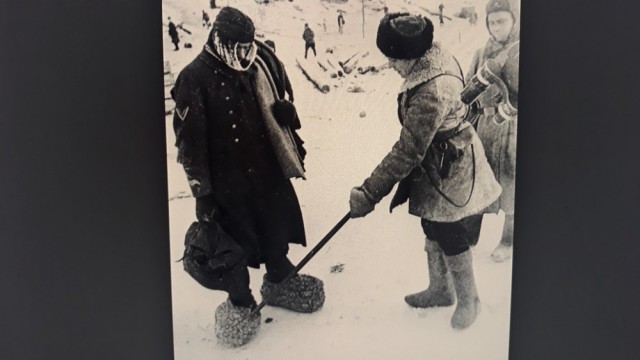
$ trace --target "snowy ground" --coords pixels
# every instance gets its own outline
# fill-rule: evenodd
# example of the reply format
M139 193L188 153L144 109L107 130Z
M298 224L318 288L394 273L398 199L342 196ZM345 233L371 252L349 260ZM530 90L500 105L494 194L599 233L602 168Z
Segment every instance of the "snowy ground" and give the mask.
M181 263L172 262L173 315L175 358L179 360L219 359L338 359L507 359L508 349L511 272L511 262L494 264L488 256L497 243L503 216L486 216L479 245L473 250L475 271L483 310L474 325L465 331L453 331L448 324L454 307L425 310L412 309L403 302L404 294L425 289L428 280L424 240L418 218L407 214L406 204L389 215L389 195L368 217L349 221L334 238L303 270L324 280L327 299L321 311L310 315L297 314L270 307L262 309L263 320L270 316L274 322L264 323L256 339L240 349L227 349L216 345L213 322L214 308L226 298L226 293L203 289L183 271ZM309 247L292 246L290 254L291 261L298 262L348 210L348 197L351 187L361 184L397 139L400 129L396 114L396 95L401 79L392 71L353 76L331 83L331 91L323 95L309 83L295 65L295 59L303 57L304 45L301 35L304 23L309 23L316 34L318 57L325 57L326 48L335 47L334 55L341 60L357 51L368 52L366 64L379 65L385 61L375 46L376 27L382 14L383 1L368 1L365 10L365 37L362 31L362 4L354 0L341 4L312 0L278 1L259 6L254 0L218 0L218 4L237 7L253 18L259 35L275 41L278 55L285 64L294 87L295 100L303 125L301 132L308 153L306 161L307 181L294 180L305 220ZM436 27L435 38L449 47L466 72L475 49L483 45L488 36L483 20L485 0L464 1L446 0L444 13L454 19L439 28L437 17L430 16ZM164 27L165 59L176 74L200 51L208 32L201 25L201 10L208 11L213 21L218 10L210 10L206 0L163 0L164 24L167 16L191 31L191 36L181 31L181 50L175 52ZM194 218L194 205L181 167L177 164L170 116L166 116L170 202L171 256L175 262L182 257L184 234ZM405 10L426 14L425 9L436 12L440 0L386 1L390 11ZM475 5L480 19L475 27L452 14L465 4ZM251 269L252 289L258 297L263 270ZM345 11L345 35L337 34L337 8ZM341 273L330 273L330 267L341 263L345 266ZM364 93L349 93L346 88L357 85L364 89ZM182 48L185 42L193 43L193 49Z

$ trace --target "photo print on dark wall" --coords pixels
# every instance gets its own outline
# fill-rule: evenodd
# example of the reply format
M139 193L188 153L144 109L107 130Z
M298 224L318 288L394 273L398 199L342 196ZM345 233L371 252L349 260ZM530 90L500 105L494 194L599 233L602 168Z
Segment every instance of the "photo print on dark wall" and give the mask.
M359 1L355 0L276 1L234 0L212 2L163 0L164 68L174 345L175 359L244 358L276 359L284 352L293 358L399 358L504 359L508 358L518 105L520 3L516 0Z

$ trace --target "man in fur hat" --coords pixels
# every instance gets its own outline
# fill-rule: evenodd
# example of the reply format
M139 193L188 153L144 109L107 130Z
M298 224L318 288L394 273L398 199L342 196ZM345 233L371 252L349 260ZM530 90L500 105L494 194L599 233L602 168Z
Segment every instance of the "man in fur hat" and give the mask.
M497 83L492 84L477 98L475 106L479 115L477 122L477 131L482 141L490 164L497 178L503 189L503 193L497 202L489 209L494 213L501 209L505 212L505 221L500 243L491 255L493 260L499 262L509 259L512 253L514 222L515 184L515 169L517 122L516 118L505 119L505 114L500 112L500 104L506 102L517 109L518 92L519 26L519 12L517 0L490 0L486 6L486 26L491 36L484 47L477 50L467 75L467 79L472 79L488 60L493 59L495 64L500 65L494 71L509 88L508 92L502 91Z
M412 307L427 308L457 304L451 320L451 327L461 330L472 325L478 315L480 303L475 281L469 244L479 236L483 210L498 198L501 190L488 164L479 138L470 123L463 121L465 107L459 97L464 84L462 71L453 57L438 43L433 41L433 24L426 17L404 13L389 13L379 23L376 44L389 61L390 67L397 71L404 80L398 98L398 114L402 128L399 139L368 178L359 186L352 189L350 196L351 217L362 217L374 210L375 205L399 183L397 192L391 203L391 209L409 200L409 213L419 217L426 237L429 283L426 290L405 297L405 301Z
M215 310L216 336L221 344L234 347L244 345L256 335L260 324L260 313L249 315L256 304L249 285L248 266L258 268L262 263L267 266L260 293L265 299L295 267L287 257L289 243L305 245L305 233L299 203L289 178L304 178L302 142L293 131L300 126L293 105L285 100L286 76L283 66L269 47L254 39L254 25L251 19L235 8L223 7L217 16L202 52L180 72L172 92L176 107L173 123L178 151L178 160L183 166L196 203L196 221L187 232L184 268L202 285L210 289L227 291L229 298ZM296 275L266 304L306 313L317 311L324 302L323 282L309 275Z

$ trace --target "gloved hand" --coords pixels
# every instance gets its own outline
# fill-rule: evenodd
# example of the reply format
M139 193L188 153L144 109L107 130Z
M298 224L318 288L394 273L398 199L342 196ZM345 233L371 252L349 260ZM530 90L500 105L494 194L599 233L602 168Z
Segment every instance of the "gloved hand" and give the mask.
M369 199L362 189L360 187L356 187L351 190L349 203L350 205L350 212L351 218L363 217L374 210L375 202Z
M215 208L215 201L212 195L207 195L196 198L196 216L199 222L212 222L214 219L214 214L216 213Z

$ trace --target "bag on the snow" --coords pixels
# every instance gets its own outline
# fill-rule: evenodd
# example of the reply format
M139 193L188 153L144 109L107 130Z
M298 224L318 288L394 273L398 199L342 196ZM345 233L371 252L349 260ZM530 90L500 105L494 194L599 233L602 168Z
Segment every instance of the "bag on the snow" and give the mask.
M214 290L223 290L223 284L227 276L230 276L231 270L241 262L245 257L243 250L219 224L217 221L212 222L193 222L186 233L185 242L185 251L182 259L185 271L204 287Z

